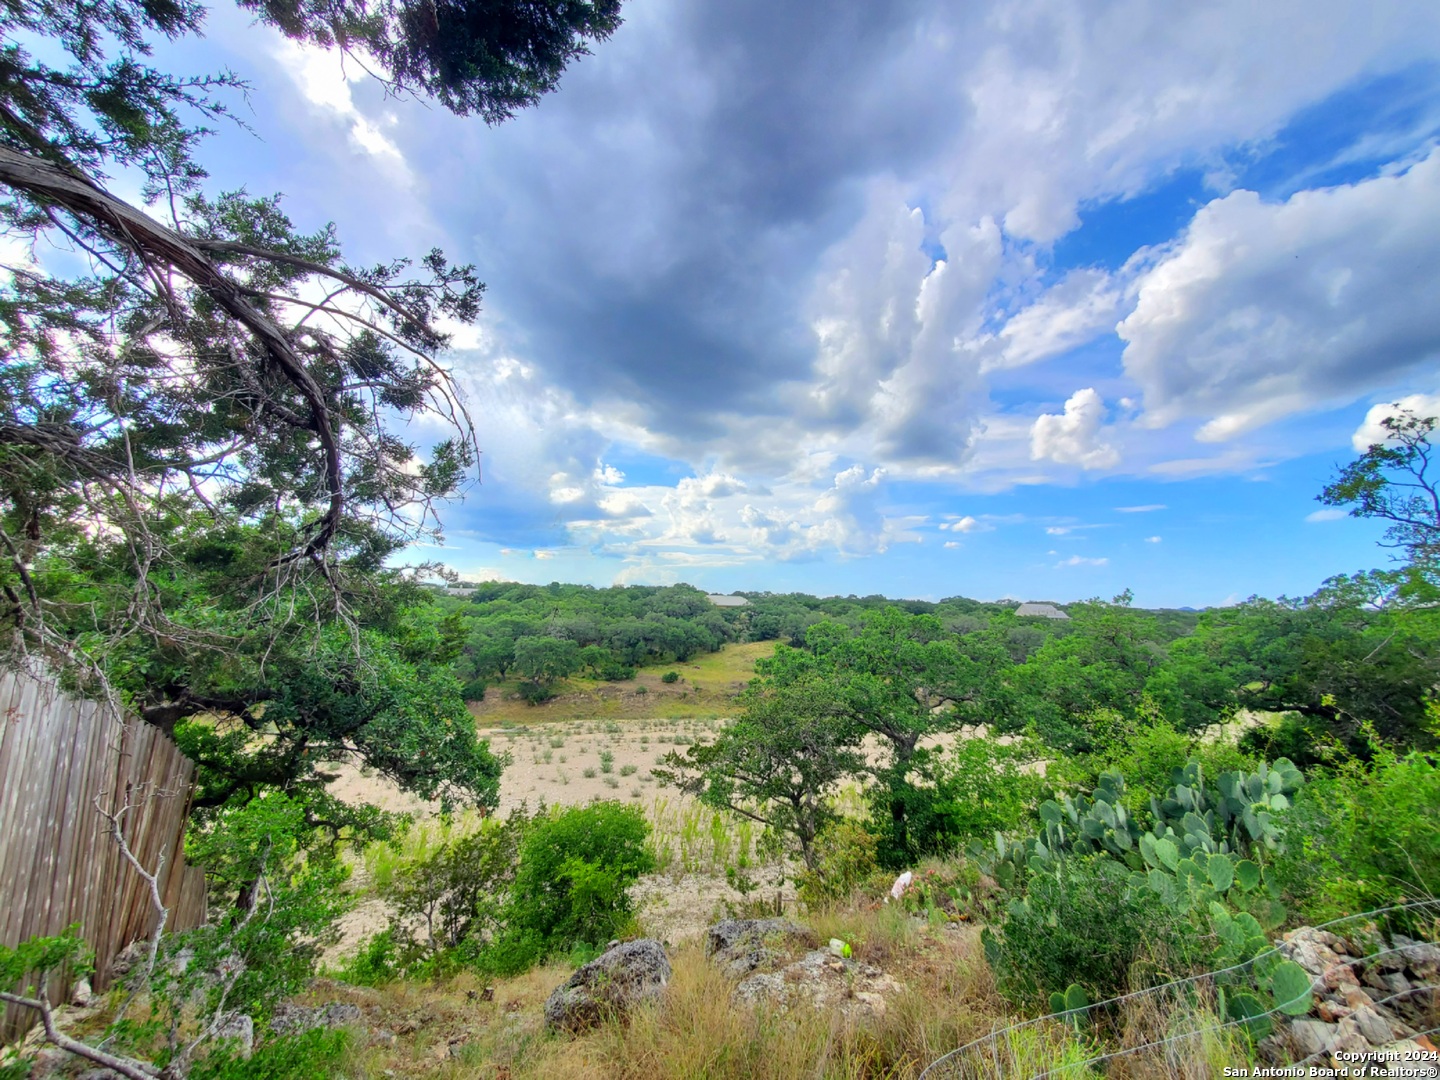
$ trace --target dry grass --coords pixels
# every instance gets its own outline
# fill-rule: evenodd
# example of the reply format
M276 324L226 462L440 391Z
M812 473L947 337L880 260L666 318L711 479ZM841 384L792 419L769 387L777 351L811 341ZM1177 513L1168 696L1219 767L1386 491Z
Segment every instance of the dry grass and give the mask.
M512 680L489 688L484 701L471 703L471 710L482 728L507 723L536 724L567 720L671 719L728 716L733 712L735 695L753 677L755 660L773 654L775 642L729 644L714 654L702 654L687 662L667 662L638 669L635 679L611 682L578 677L565 681L556 698L532 707L518 697L518 681ZM681 675L681 682L664 684L661 677L671 669Z
M833 919L830 928L855 940L889 943L890 970L907 988L891 1000L882 1017L854 1020L800 1006L785 1013L766 1007L751 1008L731 1003L731 983L704 959L700 942L687 943L672 954L674 976L663 1001L579 1038L551 1038L536 1046L536 1055L514 1071L514 1078L602 1077L629 1080L654 1077L745 1078L784 1080L800 1077L868 1078L915 1077L929 1062L962 1040L987 1031L999 1008L975 937L956 933L897 935L887 915L877 919L872 913L854 913L848 921Z
M700 1080L787 1080L806 1077L851 1080L912 1080L942 1054L1020 1021L995 991L976 928L967 924L929 925L894 905L866 903L803 916L821 940L838 937L852 944L856 960L876 965L903 983L904 990L887 998L880 1015L854 1017L797 1004L789 1010L735 1003L730 981L705 959L701 940L686 940L671 950L673 977L662 999L576 1038L543 1030L542 1004L569 969L552 965L487 987L470 973L439 984L400 984L374 991L322 984L316 1000L353 1000L365 1010L368 1028L386 1027L398 1037L393 1045L357 1046L344 1066L351 1080L389 1076L521 1080L696 1078ZM1178 1000L1158 1007L1140 1000L1095 1028L1074 1031L1061 1022L1026 1026L1001 1037L994 1047L951 1076L1027 1078L1043 1074L1074 1080L1102 1075L1086 1064L1102 1047L1114 1051L1200 1030L1161 1047L1110 1059L1102 1074L1132 1080L1202 1080L1251 1062L1251 1052L1238 1030L1205 1030L1219 1025L1207 1000Z

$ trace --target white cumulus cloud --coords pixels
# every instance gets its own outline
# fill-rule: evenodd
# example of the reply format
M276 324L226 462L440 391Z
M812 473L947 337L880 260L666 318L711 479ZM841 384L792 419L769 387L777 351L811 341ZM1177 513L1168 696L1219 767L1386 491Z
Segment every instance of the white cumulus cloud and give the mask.
M1267 203L1253 191L1236 191L1201 208L1175 248L1139 280L1136 309L1119 324L1125 370L1143 389L1145 424L1163 427L1185 416L1204 419L1197 438L1220 442L1289 414L1352 400L1440 355L1440 258L1440 149L1406 171L1326 189L1300 191L1282 203Z
M1105 409L1103 400L1093 388L1086 388L1075 392L1066 402L1063 414L1041 414L1031 428L1031 459L1036 460L1051 460L1061 464L1076 464L1087 470L1112 467L1120 461L1119 452L1102 438Z

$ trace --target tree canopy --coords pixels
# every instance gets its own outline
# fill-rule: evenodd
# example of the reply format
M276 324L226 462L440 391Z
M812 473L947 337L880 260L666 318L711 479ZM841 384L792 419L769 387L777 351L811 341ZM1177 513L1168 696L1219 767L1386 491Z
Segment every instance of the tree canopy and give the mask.
M410 542L439 535L436 503L461 491L479 451L456 387L438 358L449 342L441 324L475 319L484 285L437 249L366 266L346 259L334 225L298 228L276 198L209 190L195 148L245 87L235 74L174 74L152 61L154 43L199 33L207 8L190 0L45 0L0 7L0 226L19 247L0 280L0 560L0 607L7 661L40 665L176 734L201 759L213 798L311 779L326 755L357 756L422 792L493 803L499 764L473 736L450 665L459 643L428 652L418 643L455 637L415 608L429 600L393 562ZM301 42L341 50L373 70L392 90L434 97L453 110L498 123L554 87L566 65L619 26L618 0L473 0L467 3L244 3L259 19ZM184 735L186 722L214 715L240 723L242 732ZM402 433L423 415L449 432L425 447ZM140 182L141 202L129 203L111 190L117 179Z

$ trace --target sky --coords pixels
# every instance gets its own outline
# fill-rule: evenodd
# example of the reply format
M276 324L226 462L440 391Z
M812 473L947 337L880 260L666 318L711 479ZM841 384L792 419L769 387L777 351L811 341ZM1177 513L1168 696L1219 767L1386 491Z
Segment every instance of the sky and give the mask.
M218 186L282 192L298 226L336 223L348 254L360 263L440 248L477 266L488 287L479 323L457 328L446 361L464 389L484 453L481 479L444 510L445 545L424 553L477 580L693 584L716 591L1075 600L1133 589L1137 605L1198 607L1315 590L1327 576L1386 564L1378 526L1320 506L1314 496L1368 442L1391 402L1440 412L1440 6L1420 0L1218 0L1186 5L1098 0L877 1L848 5L762 0L628 0L621 29L568 70L558 91L498 128L417 101L389 98L357 65L291 44L232 8L214 7L205 39L167 47L164 58L194 68L228 67L250 81L246 131L222 128L201 153ZM422 446L439 434L419 424L406 433Z

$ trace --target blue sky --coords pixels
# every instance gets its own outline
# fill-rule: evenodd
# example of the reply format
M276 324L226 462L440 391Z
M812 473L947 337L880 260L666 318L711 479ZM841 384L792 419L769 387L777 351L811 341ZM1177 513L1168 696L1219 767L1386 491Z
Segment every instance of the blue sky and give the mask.
M484 480L447 511L443 559L467 577L595 583L688 581L710 589L1069 600L1133 589L1141 605L1213 605L1253 595L1306 594L1329 575L1384 564L1374 524L1316 514L1315 494L1395 400L1440 409L1440 8L1423 2L1028 3L873 2L837 17L833 5L731 0L630 0L624 25L536 108L497 128L383 94L359 69L283 41L234 10L214 9L207 39L171 47L172 59L192 67L230 67L251 81L249 133L222 130L205 149L217 184L280 191L302 227L333 220L357 260L421 253L435 245L479 266L490 288L480 324L458 329L447 361L465 388L484 449Z

